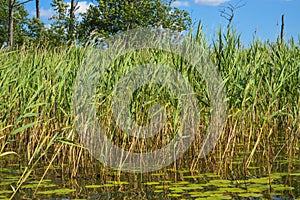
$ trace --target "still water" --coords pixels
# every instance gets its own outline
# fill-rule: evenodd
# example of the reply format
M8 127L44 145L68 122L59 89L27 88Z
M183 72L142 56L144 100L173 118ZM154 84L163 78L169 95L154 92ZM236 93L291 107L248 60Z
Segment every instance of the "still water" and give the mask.
M173 166L154 173L141 174L121 173L108 169L80 169L78 174L74 178L66 172L69 166L52 166L36 191L36 188L45 170L45 167L36 168L17 193L14 199L98 199L202 199L300 199L300 160L294 160L292 169L289 165L289 161L283 159L274 164L272 172L266 173L264 166L258 167L249 167L246 175L239 169L240 163L236 163L232 165L232 171L223 176L221 172L208 172L209 168L201 171L203 172L180 169L175 170ZM22 167L17 164L7 160L2 159L0 162L0 199L9 199L22 173Z

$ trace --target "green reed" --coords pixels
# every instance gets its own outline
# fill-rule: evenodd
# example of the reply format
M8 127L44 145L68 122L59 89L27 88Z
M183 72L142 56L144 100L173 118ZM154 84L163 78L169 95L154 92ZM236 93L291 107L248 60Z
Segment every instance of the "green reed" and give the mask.
M113 117L110 102L114 86L123 75L131 70L136 66L147 63L164 64L181 71L188 79L194 89L200 104L201 115L199 123L199 135L186 153L184 159L178 160L176 166L184 165L194 169L201 169L204 165L216 172L223 173L233 172L232 164L237 156L243 157L241 166L246 176L248 166L267 166L268 170L272 170L272 164L281 155L286 155L292 166L293 160L299 153L300 121L300 46L293 39L283 44L279 40L273 43L255 40L247 47L243 47L240 41L240 36L230 29L224 32L220 29L218 37L210 47L210 56L223 78L226 92L227 112L226 123L218 143L212 152L205 159L198 159L202 142L201 137L206 134L210 113L210 100L205 82L199 73L195 72L188 63L177 55L151 49L147 49L127 54L117 59L101 79L97 87L97 116L110 139L120 147L137 152L152 151L165 145L173 139L180 127L178 98L168 91L167 87L150 84L141 88L135 93L131 107L132 116L140 124L147 124L149 120L149 109L156 104L160 104L165 107L167 115L167 122L162 131L152 138L141 140L130 137L117 127ZM17 154L21 164L26 167L17 187L21 185L34 169L37 163L45 163L49 165L53 163L68 164L71 176L75 177L80 168L94 161L89 151L82 147L74 126L74 120L72 108L72 100L73 86L77 71L82 66L90 48L73 46L49 47L37 46L39 47L23 47L9 52L2 50L0 54L0 157ZM201 45L208 46L202 34L200 25L196 37Z

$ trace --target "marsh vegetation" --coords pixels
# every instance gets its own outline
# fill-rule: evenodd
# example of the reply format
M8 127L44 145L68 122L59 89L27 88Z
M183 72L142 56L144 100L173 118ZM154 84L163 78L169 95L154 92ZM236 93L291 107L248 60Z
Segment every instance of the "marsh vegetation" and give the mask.
M153 198L194 197L228 198L237 197L272 197L272 191L282 197L300 197L299 185L300 159L299 147L300 139L300 43L294 40L283 42L279 40L273 43L255 40L247 47L242 46L238 34L231 30L219 32L219 36L210 46L206 41L199 26L197 34L193 36L202 45L209 49L211 58L223 79L226 96L227 113L224 128L214 149L204 158L199 158L201 147L201 137L205 135L211 112L210 101L206 84L201 75L191 70L189 64L176 55L150 49L134 52L116 60L98 84L96 98L98 107L97 117L114 143L120 147L130 149L136 152L152 151L166 144L176 136L179 124L172 114L177 111L177 100L167 89L157 85L148 85L137 91L132 103L131 112L137 122L146 123L150 106L156 103L165 106L169 117L166 124L158 137L137 141L116 127L109 103L114 86L121 77L137 65L153 61L158 64L168 64L175 69L181 71L189 80L199 101L200 115L198 136L184 155L172 165L155 173L133 175L118 173L104 166L92 157L88 150L83 147L74 126L74 119L72 107L73 87L77 71L83 64L90 50L89 46L62 46L53 48L46 45L20 47L10 51L0 50L0 160L1 164L0 181L0 197L7 198L13 195L21 196L32 195L51 195L47 190L47 185L52 188L58 187L54 192L59 198L68 196L82 198L90 197L117 198L139 196L145 198L150 194ZM53 175L59 177L63 184L51 183ZM117 191L124 192L117 195ZM62 187L69 188L63 191Z

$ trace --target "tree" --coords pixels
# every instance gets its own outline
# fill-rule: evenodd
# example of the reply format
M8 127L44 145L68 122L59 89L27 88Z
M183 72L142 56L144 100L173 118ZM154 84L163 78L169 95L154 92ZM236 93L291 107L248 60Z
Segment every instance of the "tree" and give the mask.
M8 9L9 7L8 16L8 40L7 45L10 46L8 47L13 46L13 33L14 33L13 29L14 23L14 19L13 14L14 16L14 10L15 0L9 0Z
M102 37L106 37L113 34L139 27L162 27L180 31L185 30L191 25L191 19L187 11L180 10L176 8L171 8L171 3L175 0L164 1L160 0L96 0L97 5L92 5L88 8L87 12L82 14L82 21L80 22L78 31L80 36L83 40L89 37L93 32L97 32Z
M39 7L40 3L39 2L41 1L37 0L36 1L36 17L39 21L40 19L40 5Z
M72 40L74 39L75 23L76 23L75 12L77 8L77 3L75 3L75 0L71 0L71 2L69 12L69 16L68 33L68 40Z
M45 28L45 23L38 19L39 18L34 17L30 19L29 18L28 25L28 38L31 42L36 43L42 41L47 38L47 32Z
M20 2L13 0L4 0L4 2L0 4L0 46L6 45L9 46L13 46L14 44L19 45L23 43L27 40L27 28L26 30L28 20L27 18L28 14L24 7L24 3L28 2L29 1Z
M8 5L9 9L8 20L8 47L13 46L14 36L14 11L15 7L18 7L28 2L32 1L33 0L28 0L21 3L20 3L15 0L9 0L9 4Z
M284 14L282 14L281 19L281 35L280 36L281 42L284 42L284 25L285 27L284 18Z
M242 3L242 1L240 1L234 5L230 3L229 2L228 6L224 7L223 8L219 10L221 17L225 18L228 21L227 28L230 29L230 27L235 16L235 11L240 8L246 5L245 3Z
M51 24L50 33L51 37L55 45L57 45L70 41L74 40L76 38L74 38L76 30L76 25L77 25L75 13L78 7L76 2L75 4L75 0L71 0L70 6L69 4L64 2L64 0L52 0L54 1L50 4L54 7L55 13L56 14L49 19L51 19L55 21Z
M45 23L40 20L40 2L39 0L35 0L36 11L36 15L33 18L29 19L28 25L29 39L32 42L36 43L41 41L45 37L46 32L45 27Z
M58 45L63 43L67 41L67 34L68 18L67 16L68 4L63 1L65 0L53 0L53 1L51 4L52 7L54 7L55 13L56 14L49 19L54 20L54 21L50 26L49 34L52 35L49 37L51 37L55 45Z

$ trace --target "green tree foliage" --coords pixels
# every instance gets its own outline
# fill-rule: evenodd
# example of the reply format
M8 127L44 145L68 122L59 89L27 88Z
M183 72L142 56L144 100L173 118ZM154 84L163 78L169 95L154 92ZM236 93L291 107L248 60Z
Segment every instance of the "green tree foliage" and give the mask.
M55 46L64 44L70 41L76 40L84 44L92 33L97 33L97 36L106 37L120 32L139 27L162 27L180 31L185 30L191 25L191 20L187 11L180 10L171 6L174 0L95 0L93 5L89 7L86 13L82 13L82 20L78 21L74 13L78 9L76 1L72 0L70 5L63 0L52 0L51 5L56 13L50 19L52 22L47 30L45 23L41 21L37 17L29 18L23 4L28 1L15 1L14 14L14 42L17 46L26 42L33 43L45 43ZM4 0L4 3L0 4L0 47L7 44L8 32L8 6L9 0Z
M68 7L67 3L64 2L64 0L53 0L53 1L51 4L52 7L54 7L55 13L55 15L50 18L50 19L54 21L50 26L49 35L53 42L57 45L64 43L67 39L67 35L68 17L67 15Z
M75 39L74 37L74 33L76 32L77 21L76 20L75 12L78 8L77 9L77 5L74 0L69 6L64 0L54 0L51 4L55 11L55 15L50 18L54 22L50 25L50 29L48 30L48 34L49 40L51 40L55 45L59 45Z
M38 18L34 17L30 19L29 18L28 24L29 40L34 43L40 42L45 40L46 38L47 40L47 30L45 28L45 23L41 21Z
M20 45L24 43L27 39L28 35L28 31L27 27L28 23L28 14L23 5L16 1L16 3L14 4L18 5L14 7L14 41L15 45ZM0 47L4 45L6 45L8 36L8 9L9 11L8 4L8 0L2 0L0 4Z
M191 20L187 11L180 10L176 8L172 8L171 4L174 0L163 1L161 0L96 0L96 5L91 5L86 13L82 14L82 20L80 23L78 32L81 39L89 38L90 35L95 32L102 37L106 37L113 34L139 27L162 27L180 31L185 30L191 25Z

